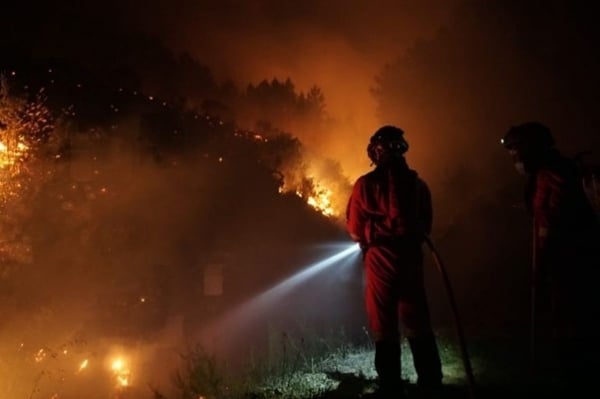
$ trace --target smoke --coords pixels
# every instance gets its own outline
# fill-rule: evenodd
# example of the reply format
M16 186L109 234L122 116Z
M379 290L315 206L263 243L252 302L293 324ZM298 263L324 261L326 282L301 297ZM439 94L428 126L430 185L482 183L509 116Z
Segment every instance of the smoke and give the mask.
M369 168L364 148L368 138L380 122L376 116L376 105L370 91L374 84L374 78L385 64L391 62L417 40L432 36L444 21L454 2L442 1L424 3L416 1L346 2L342 8L334 3L279 1L262 1L249 3L225 2L219 6L185 2L166 11L167 16L147 21L145 15L138 15L137 20L142 29L161 35L174 49L188 51L211 68L219 79L230 78L241 84L275 78L282 80L290 77L300 91L307 91L313 84L321 87L325 93L328 112L340 123L332 130L315 138L307 131L294 132L310 149L340 162L344 173L352 179Z
M329 329L344 320L344 314L351 309L350 304L354 302L355 307L359 298L351 290L343 292L355 284L360 252L356 243L346 243L334 245L320 245L328 251L310 251L322 253L322 257L310 264L297 267L298 271L288 276L218 317L208 325L202 325L197 334L202 342L220 356L227 358L230 366L243 364L247 355L253 352L265 351L269 332L276 327L287 334L297 333L302 324L310 325L313 334ZM332 292L338 293L324 312L316 309L323 306L318 299L310 297L307 292L319 293ZM345 309L339 309L338 303L345 303ZM332 314L332 309L337 309L337 315Z
M269 164L261 163L260 153L284 157L285 143L266 150L267 142L252 140L226 125L200 118L195 130L186 132L202 139L200 144L177 147L177 134L157 148L143 132L139 114L132 113L106 128L97 127L83 132L63 124L57 126L55 142L34 161L25 164L29 179L23 179L32 195L14 199L21 212L2 221L3 238L8 221L14 230L10 236L24 249L3 254L0 313L4 322L0 329L2 350L0 398L24 396L32 390L48 396L60 392L66 397L90 397L90 389L103 398L118 390L118 380L131 378L132 390L144 390L148 381L161 390L171 390L171 372L181 364L179 354L199 340L206 324L299 268L312 256L314 244L346 238L339 225L319 214L300 197L281 195ZM332 308L312 305L305 313L326 319ZM284 309L277 307L267 317L278 319L300 300L295 299ZM128 365L118 371L111 369L111 362L119 356ZM344 290L353 282L345 281L327 289ZM348 314L329 323L346 323L354 317ZM53 154L68 148L62 157Z
M397 1L387 0L375 3L357 0L346 2L343 7L331 2L308 1L304 2L263 0L254 2L177 0L168 4L160 1L142 2L138 1L93 3L65 2L58 5L40 4L36 15L16 5L8 37L18 36L20 43L32 42L30 46L36 53L51 56L65 54L95 64L110 65L116 55L121 59L129 57L122 52L129 37L138 32L157 38L176 53L186 52L209 68L219 81L232 80L241 87L267 79L292 79L298 90L306 92L314 85L322 88L326 96L327 110L340 124L317 138L307 131L292 132L311 149L341 163L344 172L352 180L369 167L364 150L366 140L380 123L376 116L376 104L370 92L374 84L374 78L384 66L406 51L415 41L432 37L444 22L458 0L421 2L412 0ZM169 70L165 73L154 79L168 79ZM27 29L19 22L27 18ZM52 15L44 19L39 15Z

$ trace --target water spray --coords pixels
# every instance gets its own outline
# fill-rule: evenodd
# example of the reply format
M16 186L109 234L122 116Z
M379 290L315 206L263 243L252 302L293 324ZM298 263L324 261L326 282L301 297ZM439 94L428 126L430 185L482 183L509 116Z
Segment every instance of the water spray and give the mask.
M468 353L466 341L453 292L447 272L442 259L437 250L430 237L425 236L425 241L430 250L438 270L441 276L448 296L449 302L453 316L456 331L459 343L460 350L469 390L470 398L475 399L475 385L474 376Z
M259 312L263 312L270 307L280 304L282 299L291 293L299 286L327 269L335 268L336 272L355 262L360 253L360 248L358 244L353 242L351 243L346 242L339 244L333 244L332 248L335 252L323 259L317 261L308 265L296 273L280 282L246 302L227 314L225 318L219 320L212 325L206 328L206 330L215 332L222 338L223 336L222 331L237 331L236 326L242 325L248 323L250 319L256 317Z
M340 268L349 263L354 259L354 255L358 254L360 249L358 244L354 243L350 244L341 244L340 250L324 259L311 264L267 290L245 305L245 306L252 307L268 302L272 302L290 292L295 288L328 268L335 266ZM336 246L338 250L340 247Z

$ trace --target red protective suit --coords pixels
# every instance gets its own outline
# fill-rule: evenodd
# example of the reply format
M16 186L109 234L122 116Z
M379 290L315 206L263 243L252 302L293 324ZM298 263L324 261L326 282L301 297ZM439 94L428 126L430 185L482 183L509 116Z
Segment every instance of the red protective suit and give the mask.
M379 167L356 180L347 209L347 229L351 237L363 246L366 284L365 297L369 326L376 342L375 364L380 377L393 379L400 370L395 358L399 357L398 338L401 324L403 332L408 338L420 384L440 384L442 377L439 355L432 331L423 278L423 258L422 249L423 235L430 232L432 221L432 209L430 192L425 182L418 177L417 173L409 169L403 158L397 163Z
M574 161L561 155L557 148L551 130L535 120L510 127L501 141L511 156L518 172L529 176L525 192L525 202L533 218L533 289L534 296L532 319L535 325L542 321L546 324L540 331L552 333L547 335L554 347L537 346L531 349L544 348L550 357L543 359L545 365L555 364L559 373L555 376L564 378L566 393L561 396L578 397L597 388L596 380L600 369L598 359L600 355L597 342L599 337L597 324L600 317L600 297L597 293L600 271L600 227L595 213L585 193L580 169ZM540 313L548 317L539 317ZM538 307L538 302L544 306Z
M597 324L600 317L600 302L597 290L600 274L600 228L594 211L586 197L576 165L570 160L562 156L556 150L543 157L529 179L526 191L526 202L534 219L535 269L535 283L542 282L549 289L552 315L552 327L562 365L569 369L574 369L589 368L589 364L596 364L598 353L597 347L598 331Z

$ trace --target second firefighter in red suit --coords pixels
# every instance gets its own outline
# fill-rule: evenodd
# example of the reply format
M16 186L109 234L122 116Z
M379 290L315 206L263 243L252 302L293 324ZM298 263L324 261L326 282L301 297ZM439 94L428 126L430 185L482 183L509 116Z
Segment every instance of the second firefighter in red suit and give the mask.
M597 289L600 276L600 224L583 188L582 174L574 160L565 156L555 147L554 138L549 128L538 122L532 121L510 127L502 141L512 158L516 169L527 178L525 193L525 203L533 219L534 245L532 288L540 288L536 292L537 299L543 303L549 302L551 310L551 336L555 346L555 355L561 376L566 378L569 395L574 388L584 391L596 388L596 379L600 370L598 343L600 336L597 325L600 318L600 296ZM539 295L540 290L548 295Z

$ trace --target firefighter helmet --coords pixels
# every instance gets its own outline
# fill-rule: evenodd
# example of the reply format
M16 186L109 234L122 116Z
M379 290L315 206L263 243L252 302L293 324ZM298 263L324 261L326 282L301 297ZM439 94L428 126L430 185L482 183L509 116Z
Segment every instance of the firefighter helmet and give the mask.
M402 157L409 147L408 143L404 138L404 131L397 127L389 125L379 128L370 139L367 149L367 153L373 164L378 165L384 164Z
M546 126L538 122L528 122L511 127L501 141L504 147L510 151L512 150L529 151L533 152L546 151L554 146L554 140L550 129Z

